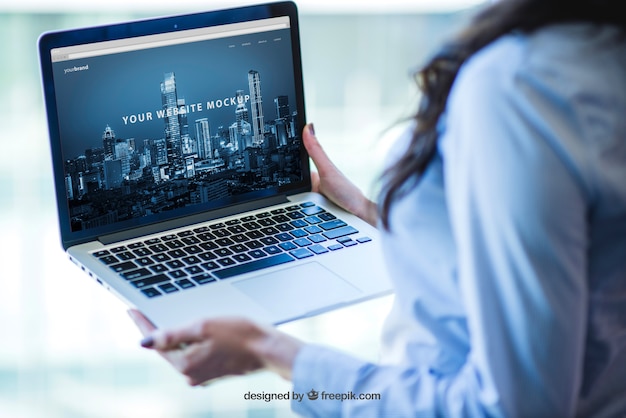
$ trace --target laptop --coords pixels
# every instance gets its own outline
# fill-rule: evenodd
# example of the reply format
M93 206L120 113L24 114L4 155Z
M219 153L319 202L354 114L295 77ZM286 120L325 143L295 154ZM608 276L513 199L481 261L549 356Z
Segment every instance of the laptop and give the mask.
M300 135L306 125L297 9L293 2L273 3L45 33L41 35L38 44L62 246L69 257L89 277L131 306L142 311L157 327L178 326L203 317L242 316L270 324L279 324L389 293L392 288L384 270L377 230L311 191L310 163Z

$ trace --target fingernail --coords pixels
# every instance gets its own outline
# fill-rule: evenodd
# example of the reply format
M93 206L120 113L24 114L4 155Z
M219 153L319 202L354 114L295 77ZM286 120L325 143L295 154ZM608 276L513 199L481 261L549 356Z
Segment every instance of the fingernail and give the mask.
M309 130L312 135L315 136L315 132L314 125L315 124L311 123L309 125Z
M151 336L149 336L144 338L140 341L140 345L145 348L150 348L154 346L154 338Z

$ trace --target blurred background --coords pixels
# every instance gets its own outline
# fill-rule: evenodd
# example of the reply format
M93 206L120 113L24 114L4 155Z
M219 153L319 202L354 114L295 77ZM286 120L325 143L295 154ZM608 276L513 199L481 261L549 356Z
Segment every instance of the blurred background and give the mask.
M90 418L145 417L155 418L268 417L293 417L287 401L246 401L245 392L288 392L292 385L268 373L225 379L206 388L191 388L156 354L139 348L140 334L127 316L125 306L82 273L62 253L57 228L47 133L41 93L36 43L41 32L174 13L184 13L251 3L239 1L95 0L24 0L0 2L0 81L2 96L0 103L0 379L0 417ZM368 194L374 196L376 175L380 172L382 157L402 127L400 121L415 110L418 92L409 73L433 53L437 45L467 20L483 0L388 0L383 2L299 0L307 118L314 122L318 137L336 164ZM376 361L380 329L394 296L390 296L281 326L284 331L310 342L330 345L366 359Z

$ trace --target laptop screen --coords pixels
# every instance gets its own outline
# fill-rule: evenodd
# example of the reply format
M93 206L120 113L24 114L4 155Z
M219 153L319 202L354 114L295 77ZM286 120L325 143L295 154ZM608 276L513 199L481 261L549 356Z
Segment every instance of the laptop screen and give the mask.
M53 153L60 215L67 218L66 233L74 237L93 237L291 191L303 189L308 180L308 161L302 147L303 103L299 55L294 57L293 23L288 15L239 22L49 48L59 149ZM52 125L51 136L54 152L55 138Z

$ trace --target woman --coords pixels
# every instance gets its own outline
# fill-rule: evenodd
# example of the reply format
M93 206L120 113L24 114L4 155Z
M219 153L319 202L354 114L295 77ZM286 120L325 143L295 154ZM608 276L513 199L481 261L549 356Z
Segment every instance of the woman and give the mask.
M626 17L617 1L502 0L479 13L470 26L442 48L417 76L424 95L402 155L393 159L383 175L380 203L371 203L331 164L315 137L311 124L304 129L304 142L320 173L313 179L317 191L371 223L381 225L390 271L397 291L394 306L385 326L383 342L393 364L371 364L326 348L307 345L273 329L266 329L242 319L205 320L187 328L156 332L138 311L131 314L146 336L142 345L156 349L195 385L213 378L267 368L294 382L294 391L307 392L313 387L332 393L381 393L380 401L293 402L294 411L309 416L519 416L524 417L625 416L626 410Z

